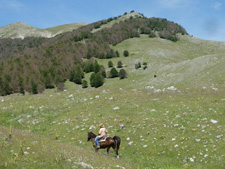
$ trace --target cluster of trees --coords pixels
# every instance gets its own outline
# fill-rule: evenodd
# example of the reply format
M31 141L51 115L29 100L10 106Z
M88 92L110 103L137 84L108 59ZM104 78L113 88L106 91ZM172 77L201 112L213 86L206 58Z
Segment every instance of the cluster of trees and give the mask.
M95 88L102 86L104 83L104 78L106 78L106 74L104 66L101 65L93 58L90 59L84 62L80 65L79 64L75 64L75 69L72 70L70 74L70 81L71 81L77 84L81 84L83 88L87 88L88 87L88 83L87 80L83 80L84 76L84 72L87 73L93 72L91 75L90 79L90 83L91 87L97 87Z
M126 39L140 36L140 34L148 34L150 36L157 31L160 37L174 41L176 41L176 33L186 34L186 31L180 26L165 19L155 18L133 18L132 18L116 23L109 28L102 29L94 33L91 31L100 25L117 18L110 18L106 21L100 21L79 28L71 32L60 34L52 38L42 38L28 37L22 40L20 39L0 39L0 95L7 95L13 93L23 93L27 91L31 93L39 93L48 88L52 88L58 86L68 79L78 84L86 83L83 79L84 74L81 72L91 72L95 73L94 79L99 79L99 74L101 78L104 77L103 68L96 68L94 63L88 63L91 65L84 64L82 60L84 58L90 59L93 57L104 59L108 58L119 57L119 52L110 48L110 45L115 45ZM96 87L101 83L92 81L91 86ZM123 52L124 56L129 56L129 52ZM105 82L102 79L102 84Z
M116 68L112 67L114 68L111 68L109 75L109 78L113 78L118 77L121 79L123 79L127 78L127 71L126 73L125 69L121 69L120 68L119 73Z
M136 65L135 63L135 69L138 69L142 67L141 63L139 61ZM147 66L147 62L143 62L143 70L147 69L148 67Z
M127 72L126 72L124 68L123 70L123 65L122 61L118 61L117 64L117 68L121 69L119 71L119 73L117 69L113 67L113 63L110 59L108 62L108 67L112 69L110 71L108 77L111 78L120 77L118 78L123 79L127 77Z
M117 68L122 68L123 66L123 64L121 60L120 59L117 63ZM112 61L110 59L108 62L108 67L110 68L114 66Z

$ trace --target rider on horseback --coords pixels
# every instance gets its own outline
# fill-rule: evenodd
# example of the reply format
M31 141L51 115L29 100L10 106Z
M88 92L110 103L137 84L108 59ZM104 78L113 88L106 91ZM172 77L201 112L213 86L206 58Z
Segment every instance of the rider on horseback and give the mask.
M107 133L106 129L102 123L99 125L100 129L98 134L99 134L96 138L96 142L97 148L100 148L99 140L104 137L106 136L106 131Z

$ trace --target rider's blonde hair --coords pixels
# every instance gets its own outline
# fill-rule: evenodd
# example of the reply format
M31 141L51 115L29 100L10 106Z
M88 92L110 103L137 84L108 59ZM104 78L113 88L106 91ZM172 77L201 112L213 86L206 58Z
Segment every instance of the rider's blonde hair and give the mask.
M98 126L101 128L105 127L104 126L102 123Z

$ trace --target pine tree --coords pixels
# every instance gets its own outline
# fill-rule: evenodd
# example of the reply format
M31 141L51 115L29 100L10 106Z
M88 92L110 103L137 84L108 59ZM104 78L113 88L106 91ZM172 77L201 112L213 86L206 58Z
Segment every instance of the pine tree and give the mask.
M96 87L96 88L103 85L104 83L104 78L101 74L100 72L98 73L92 73L90 79L90 83L91 87Z
M95 86L96 88L102 86L104 82L104 79L100 73L97 73L95 76Z
M100 71L100 66L97 61L95 61L94 66L94 72L96 73Z
M90 83L91 87L94 87L95 85L95 73L92 73L90 77Z

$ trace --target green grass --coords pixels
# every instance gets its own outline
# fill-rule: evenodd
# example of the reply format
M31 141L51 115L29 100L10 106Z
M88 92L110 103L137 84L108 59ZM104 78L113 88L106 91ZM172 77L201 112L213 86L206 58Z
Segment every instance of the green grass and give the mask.
M118 168L118 166L128 168L225 168L224 144L225 138L225 99L224 94L225 90L224 81L224 43L204 41L186 36L182 37L181 41L175 43L157 38L153 39L144 36L139 39L137 38L127 40L113 48L120 52L122 57L111 59L115 66L120 59L122 61L128 74L128 78L123 80L116 79L107 79L104 85L97 89L89 87L85 89L70 82L66 82L66 91L58 92L54 89L46 90L43 94L22 96L16 94L0 98L0 168L63 168L82 167L78 162L82 162L95 168ZM104 123L110 136L117 135L121 137L120 159L116 159L115 153L111 149L108 157L105 150L100 150L99 155L95 153L91 143L87 141L87 131L98 133L98 123ZM135 70L134 65L138 62L148 62L148 69ZM10 122L12 126L12 140L7 139ZM126 58L122 56L123 50L128 50L131 55ZM97 60L106 67L109 60ZM20 139L23 141L22 150L30 154L21 154ZM168 89L172 84L177 90L173 91ZM153 77L155 70L158 78ZM58 141L54 138L59 134ZM124 124L123 130L119 127ZM96 128L89 129L92 125ZM113 109L119 107L118 111Z
M73 23L69 24L66 24L53 27L44 29L48 31L49 31L53 34L57 34L71 31L76 29L80 27L89 24L87 23Z

